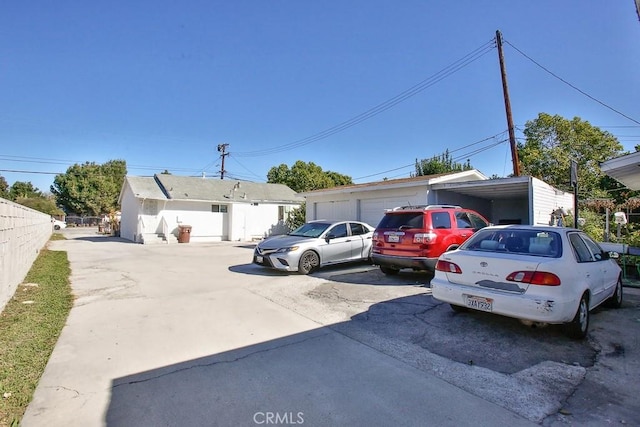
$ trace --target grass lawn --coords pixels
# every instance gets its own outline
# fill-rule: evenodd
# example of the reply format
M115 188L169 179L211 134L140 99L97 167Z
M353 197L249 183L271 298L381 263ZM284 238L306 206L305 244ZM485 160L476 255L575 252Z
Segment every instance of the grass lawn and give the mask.
M69 282L70 268L66 252L43 249L32 266L23 283L19 285L13 297L6 305L0 316L0 426L17 426L29 403L63 327L73 303L73 298ZM52 240L65 239L57 233L52 236Z

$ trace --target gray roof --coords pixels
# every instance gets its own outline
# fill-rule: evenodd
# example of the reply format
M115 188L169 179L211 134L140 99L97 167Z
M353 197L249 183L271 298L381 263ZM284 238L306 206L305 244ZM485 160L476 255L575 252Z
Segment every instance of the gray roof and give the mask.
M290 188L284 184L261 183L233 180L225 180L210 178L189 177L165 174L158 174L153 177L141 177L127 176L126 180L130 185L136 197L161 200L191 200L226 203L233 202L243 203L270 202L292 203L296 204L304 202L304 198L298 195Z
M125 185L128 184L131 188L134 195L138 198L144 199L165 200L167 199L153 177L148 177L126 176L125 179Z

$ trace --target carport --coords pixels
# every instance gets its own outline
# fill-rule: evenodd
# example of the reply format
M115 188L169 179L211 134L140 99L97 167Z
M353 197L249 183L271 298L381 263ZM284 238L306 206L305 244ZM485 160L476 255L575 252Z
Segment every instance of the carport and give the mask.
M602 172L615 179L631 190L640 190L640 152L637 152L609 160L601 163L600 166Z
M480 212L496 224L549 224L551 212L558 208L573 209L574 205L573 195L557 189L536 178L527 176L504 178L474 181L432 184L431 189L432 204L453 204L462 205Z

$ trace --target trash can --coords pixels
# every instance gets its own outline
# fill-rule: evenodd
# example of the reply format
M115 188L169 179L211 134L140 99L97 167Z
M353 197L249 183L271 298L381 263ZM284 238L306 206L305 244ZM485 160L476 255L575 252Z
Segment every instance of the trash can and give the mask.
M179 228L178 243L189 243L190 239L190 236L192 227L189 225L179 225Z

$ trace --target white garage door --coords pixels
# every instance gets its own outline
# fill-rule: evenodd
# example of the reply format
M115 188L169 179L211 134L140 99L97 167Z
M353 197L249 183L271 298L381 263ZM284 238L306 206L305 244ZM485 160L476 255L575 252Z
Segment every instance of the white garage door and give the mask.
M317 202L315 208L315 219L320 220L345 220L354 219L356 218L351 218L348 211L349 202L345 200L343 201L321 202Z
M422 204L416 200L414 195L411 199L406 197L402 198L394 197L396 198L388 198L374 199L360 200L360 216L361 220L375 227L377 225L384 215L385 210L400 206L405 206L411 204Z

